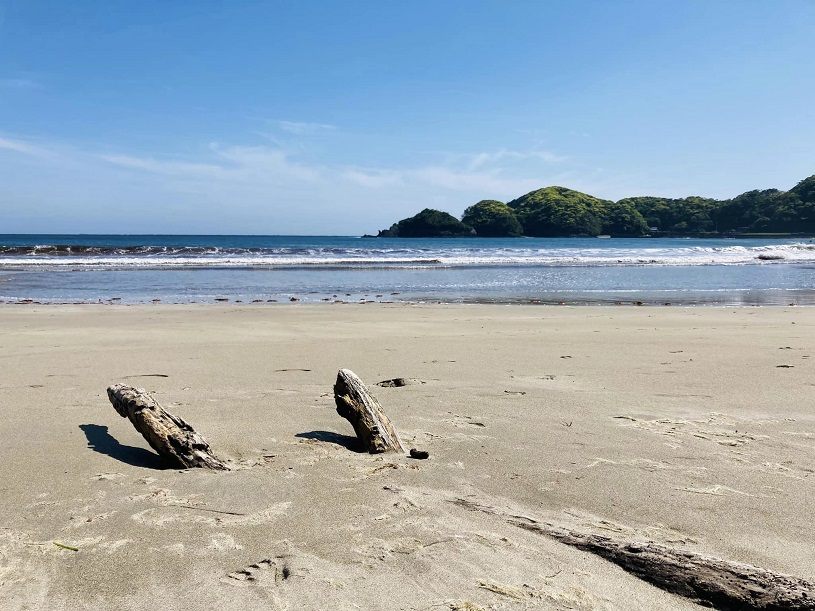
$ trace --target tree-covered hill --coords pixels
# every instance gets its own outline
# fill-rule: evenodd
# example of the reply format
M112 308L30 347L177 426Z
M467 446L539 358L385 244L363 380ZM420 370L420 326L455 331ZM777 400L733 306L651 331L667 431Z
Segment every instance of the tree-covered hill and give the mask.
M524 235L531 236L597 235L604 234L623 236L640 236L648 233L648 228L642 216L635 207L623 201L617 202L600 199L590 195L559 186L553 186L534 191L508 203L509 208L514 209L522 225Z
M727 200L719 200L697 196L670 198L648 196L630 197L614 202L559 186L552 186L535 190L505 204L495 200L483 200L467 208L461 221L444 212L426 209L415 216L398 222L388 230L379 231L380 237L452 237L465 236L496 237L537 236L545 237L610 235L616 236L673 235L728 235L752 233L782 233L815 234L815 174L786 192L773 189L750 191Z
M631 206L641 214L648 226L662 232L681 233L695 233L715 231L715 224L711 215L719 203L715 200L694 196L678 199L651 197L639 197L625 198L617 203Z
M426 208L414 216L404 219L393 225L387 230L380 231L378 237L458 237L475 235L472 229L448 213L432 209Z
M523 227L524 235L533 236L557 236L582 234L587 235L596 235L602 233L602 212L605 204L610 203L592 196L559 186L550 186L528 193L517 199L509 202L508 206L514 210Z
M719 231L728 232L740 232L815 233L815 176L810 176L785 193L774 189L759 191L751 191L724 202L714 216Z
M523 234L523 229L514 212L507 204L494 200L483 200L465 209L462 218L462 222L475 230L477 235L483 237L516 237Z

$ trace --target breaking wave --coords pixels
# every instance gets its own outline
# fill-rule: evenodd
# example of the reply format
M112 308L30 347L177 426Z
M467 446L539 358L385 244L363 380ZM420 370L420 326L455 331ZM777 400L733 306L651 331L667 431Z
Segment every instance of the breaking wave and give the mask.
M325 268L396 268L506 266L637 266L648 265L677 266L797 263L815 262L815 244L805 242L756 246L729 245L718 247L704 246L648 247L648 240L643 240L643 247L616 247L610 243L599 248L591 247L462 247L458 246L413 248L315 247L273 247L157 246L147 245L115 246L50 244L18 246L0 246L0 269L50 268L113 269L142 268L258 268L297 267L314 269Z

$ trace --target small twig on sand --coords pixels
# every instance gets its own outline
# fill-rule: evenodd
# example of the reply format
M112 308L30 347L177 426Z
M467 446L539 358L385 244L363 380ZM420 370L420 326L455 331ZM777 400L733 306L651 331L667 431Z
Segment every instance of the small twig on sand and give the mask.
M524 598L523 593L513 588L494 583L484 582L479 582L478 587L492 592L501 595L518 600L522 600Z
M64 544L54 541L53 544L58 547L64 549L76 552L80 551L79 550L79 548L78 548Z
M208 508L189 505L174 505L177 507L189 509L198 510L221 514L239 516L244 516L248 514L237 512L220 510Z
M423 545L423 548L425 548L442 543L449 542L457 540L458 537L449 537L451 538L447 538L428 543Z

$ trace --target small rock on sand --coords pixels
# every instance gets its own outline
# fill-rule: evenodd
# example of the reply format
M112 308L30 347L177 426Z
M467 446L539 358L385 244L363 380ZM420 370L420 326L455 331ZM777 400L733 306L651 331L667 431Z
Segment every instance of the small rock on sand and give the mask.
M410 380L403 378L394 378L392 379L384 380L376 383L377 386L384 387L402 387L410 384Z

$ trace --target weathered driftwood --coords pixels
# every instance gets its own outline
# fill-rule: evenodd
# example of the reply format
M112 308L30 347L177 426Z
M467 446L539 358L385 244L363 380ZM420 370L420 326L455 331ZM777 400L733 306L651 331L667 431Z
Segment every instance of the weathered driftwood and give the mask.
M128 418L133 425L143 436L154 450L170 464L184 468L192 468L196 467L220 470L229 469L226 464L214 455L205 439L194 430L186 421L164 410L158 402L144 390L121 384L117 384L107 389L108 396L114 408L120 416Z
M804 611L815 611L815 584L793 577L777 573L747 564L734 562L666 546L650 541L624 541L592 533L581 532L559 527L524 516L510 516L492 507L485 506L463 499L455 499L453 503L470 509L502 516L512 525L554 538L563 543L600 556L653 585L701 604L723 610Z
M335 401L339 415L349 420L364 448L371 453L377 453L394 451L399 452L405 452L395 428L376 399L357 375L347 369L341 369L338 373L334 389Z
M733 610L768 610L772 611L791 610L815 610L815 584L746 564L729 561L649 542L637 542L616 540L601 535L582 533L524 520L509 520L513 525L553 537L563 543L598 555L662 589L718 609Z

